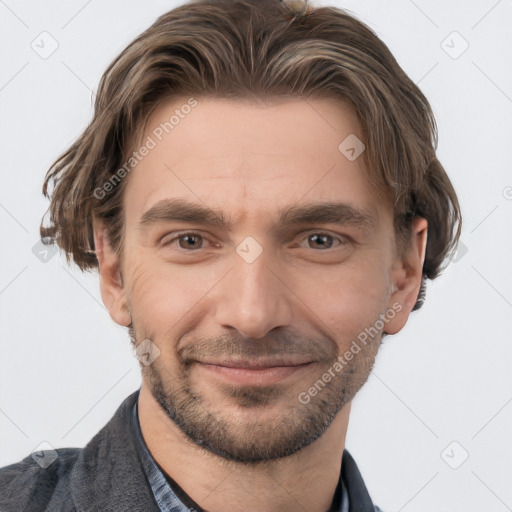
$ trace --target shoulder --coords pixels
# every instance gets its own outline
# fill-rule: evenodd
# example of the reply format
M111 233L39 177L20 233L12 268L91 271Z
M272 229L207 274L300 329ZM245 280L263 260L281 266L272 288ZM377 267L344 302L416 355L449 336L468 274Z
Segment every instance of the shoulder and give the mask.
M129 510L134 497L143 505L140 510L158 510L139 460L137 444L132 428L127 428L133 421L133 409L139 389L124 400L108 423L82 448L60 448L53 450L46 450L33 453L16 463L0 468L0 512L32 512L44 510L55 512L85 511L90 509L106 511L114 509L112 503L116 504L116 510Z
M66 483L82 451L82 448L60 448L55 450L46 450L33 453L16 463L0 468L0 510L7 512L23 510L43 510L57 494L65 493Z

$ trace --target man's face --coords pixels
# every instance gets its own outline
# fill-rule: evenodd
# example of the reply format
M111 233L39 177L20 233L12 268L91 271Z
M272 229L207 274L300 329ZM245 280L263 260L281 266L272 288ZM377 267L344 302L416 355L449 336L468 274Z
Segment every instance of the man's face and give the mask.
M141 143L146 144L149 136L156 144L130 173L124 194L125 230L122 288L117 303L109 308L114 319L127 326L131 317L137 343L149 339L159 349L159 356L149 365L141 363L144 381L170 418L197 444L230 460L252 463L291 455L320 437L339 411L350 402L369 376L381 340L383 317L392 305L393 228L391 207L371 194L363 158L349 159L337 147L351 134L364 138L352 109L341 101L292 99L264 106L246 102L197 98L197 107L181 109L188 99L163 103L149 118ZM172 200L207 210L209 219L173 219ZM378 326L378 334L359 344L360 350L337 371L333 367L363 331ZM170 133L157 129L174 114L177 108L182 114ZM331 379L313 393L307 392L330 369ZM298 217L300 207L318 205L315 215ZM347 206L334 208L342 222L324 207L328 203L342 203ZM225 368L221 365L240 366L253 365L252 369ZM221 213L227 226L212 221ZM268 370L254 369L256 365L282 367ZM158 215L147 214L159 203Z

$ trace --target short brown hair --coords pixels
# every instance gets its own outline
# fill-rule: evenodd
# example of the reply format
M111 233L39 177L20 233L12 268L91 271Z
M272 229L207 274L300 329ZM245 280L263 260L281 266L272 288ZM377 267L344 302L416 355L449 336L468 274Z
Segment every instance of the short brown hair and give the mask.
M73 145L52 164L45 177L42 193L49 198L48 187L51 180L54 186L49 207L50 225L40 229L42 241L55 241L65 251L67 262L72 258L83 271L97 268L98 262L94 251L93 216L106 222L109 242L118 255L122 257L124 223L122 197L126 178L109 193L98 199L94 192L112 177L126 159L150 114L161 101L184 96L244 99L259 101L293 96L343 99L351 103L361 124L366 148L363 157L369 171L372 189L391 200L393 207L396 249L401 256L409 243L411 222L416 214L428 220L428 236L421 288L414 309L421 307L425 297L425 279L435 279L444 268L441 264L455 251L461 231L461 215L456 193L435 152L437 148L437 126L428 100L401 68L387 47L370 28L343 10L335 7L310 8L305 12L292 12L279 0L194 0L165 14L124 49L105 71L98 88L93 119Z

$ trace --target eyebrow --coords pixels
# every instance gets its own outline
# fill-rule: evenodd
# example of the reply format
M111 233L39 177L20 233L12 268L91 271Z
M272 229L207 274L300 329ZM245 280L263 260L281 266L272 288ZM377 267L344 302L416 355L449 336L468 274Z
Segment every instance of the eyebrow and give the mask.
M376 228L378 224L377 218L367 209L357 207L347 203L339 202L315 202L292 206L278 211L279 217L277 225L282 228L290 226L318 224L334 224L342 226L351 226L367 232ZM169 198L158 202L142 215L138 223L138 230L143 231L155 223L177 221L203 225L232 231L232 221L226 217L221 210L211 208L201 204L195 203L179 198Z

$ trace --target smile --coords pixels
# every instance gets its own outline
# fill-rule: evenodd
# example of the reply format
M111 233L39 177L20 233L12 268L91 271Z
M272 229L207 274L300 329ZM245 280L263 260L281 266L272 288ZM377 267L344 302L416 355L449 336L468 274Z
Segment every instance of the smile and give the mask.
M297 365L289 366L259 367L245 368L226 366L204 363L200 363L200 367L222 379L236 384L255 385L266 385L276 383L298 373L311 365L311 363L306 363Z

